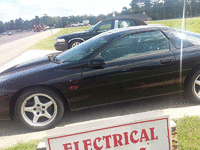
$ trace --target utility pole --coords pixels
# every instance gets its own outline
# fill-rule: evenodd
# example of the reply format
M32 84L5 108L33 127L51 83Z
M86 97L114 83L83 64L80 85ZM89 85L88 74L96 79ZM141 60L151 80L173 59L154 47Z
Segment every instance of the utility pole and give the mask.
M192 18L192 13L191 2L192 4L191 0L187 0L187 1L190 6L190 15Z

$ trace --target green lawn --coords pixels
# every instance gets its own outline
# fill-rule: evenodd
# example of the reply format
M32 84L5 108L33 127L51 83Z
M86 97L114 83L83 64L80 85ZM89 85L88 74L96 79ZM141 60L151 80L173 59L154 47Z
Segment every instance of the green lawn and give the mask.
M40 139L42 140L32 140L26 143L23 143L21 142L16 145L13 146L6 149L0 149L3 150L36 150L36 149L38 145L41 141L44 141L44 139Z
M185 28L183 29L190 31L198 33L200 33L200 18L187 18L189 19L185 19L185 25L184 23ZM163 25L172 27L182 29L182 19L175 19L171 20L167 20L157 21L145 22L148 24L163 24Z
M58 33L51 36L43 40L42 40L34 45L28 48L29 49L33 50L37 49L48 50L55 50L54 45L55 41L56 43L56 38L61 35L75 32L87 30L92 26L84 26L82 27L73 27L65 28L61 29Z
M173 120L175 121L177 126L178 144L178 149L181 150L200 150L200 116L194 116L190 117L186 116L186 117ZM19 144L14 146L7 149L0 149L3 150L35 150L37 146L40 141L44 141L44 139L40 139L42 140L33 140L27 143L19 143Z
M178 149L183 150L200 150L200 120L200 116L194 116L192 117L186 117L179 119L175 120L177 126L178 142Z

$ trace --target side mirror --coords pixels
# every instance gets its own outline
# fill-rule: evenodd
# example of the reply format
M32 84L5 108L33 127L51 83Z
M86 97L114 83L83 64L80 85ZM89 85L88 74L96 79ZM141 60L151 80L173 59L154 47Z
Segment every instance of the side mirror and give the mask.
M90 67L97 67L105 65L105 62L103 58L99 56L94 58L93 58L89 60L88 65Z

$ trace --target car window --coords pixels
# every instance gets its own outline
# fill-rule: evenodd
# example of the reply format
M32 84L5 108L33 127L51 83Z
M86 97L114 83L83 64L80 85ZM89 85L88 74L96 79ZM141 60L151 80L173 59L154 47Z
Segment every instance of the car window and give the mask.
M176 48L181 48L181 39L183 39L183 48L194 46L196 43L194 39L193 41L195 42L192 42L192 39L196 37L192 37L192 36L190 37L185 34L183 36L182 33L179 32L174 29L175 30L171 30L171 29L169 30L163 30L164 34L168 35L167 36Z
M100 21L97 23L89 29L87 30L90 32L94 31L99 25L100 23L101 25L102 21Z
M114 21L108 21L106 22L100 26L98 31L103 32L113 29L114 29Z
M166 37L159 31L155 31L151 32L146 32L129 35L118 40L114 42L105 49L100 53L100 56L104 58L105 61L111 61L127 59L131 59L136 56L146 53L150 53L158 51L167 50L169 49L168 41Z
M57 61L60 61L61 63L68 62L74 62L79 61L85 58L91 54L92 53L96 51L96 49L97 49L106 43L110 40L112 36L108 34L105 32L86 41L75 47L60 54L56 57Z
M130 20L119 20L118 23L118 27L120 28L132 26L136 26L136 23L134 21Z

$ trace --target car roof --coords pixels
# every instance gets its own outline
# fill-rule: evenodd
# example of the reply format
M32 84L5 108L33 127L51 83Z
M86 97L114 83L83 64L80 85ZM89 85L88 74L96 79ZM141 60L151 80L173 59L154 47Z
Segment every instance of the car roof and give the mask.
M136 21L134 22L138 25L148 25L142 20L137 18L131 17L124 17L118 16L116 17L108 18L102 21L116 20L119 20L124 19L131 20Z
M160 25L149 26L147 25L143 25L141 26L134 26L122 28L119 28L107 31L106 33L111 34L117 34L121 35L126 34L130 34L138 32L142 32L146 31L157 30L169 29L171 28L166 26Z

